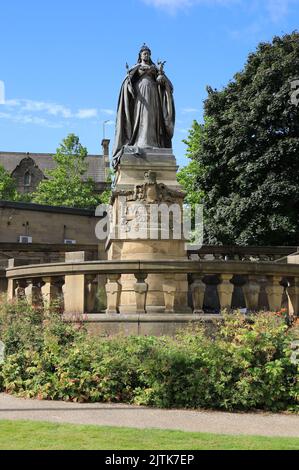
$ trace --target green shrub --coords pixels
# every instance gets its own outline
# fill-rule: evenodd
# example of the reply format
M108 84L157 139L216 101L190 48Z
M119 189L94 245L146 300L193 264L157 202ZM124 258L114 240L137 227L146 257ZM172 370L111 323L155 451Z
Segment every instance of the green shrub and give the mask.
M42 336L44 313L42 309L33 308L28 306L27 302L23 301L6 303L4 299L0 299L0 338L5 344L7 355L19 352L22 350L32 348L38 351L42 346Z
M231 410L261 409L266 410L298 410L299 391L298 386L298 365L292 363L290 345L296 329L288 327L282 317L269 313L263 313L249 319L239 314L227 315L212 338L202 326L183 331L174 338L166 337L130 337L96 338L88 336L81 323L77 322L75 327L63 321L57 309L46 312L30 308L25 303L2 305L0 312L0 338L6 343L7 353L5 363L0 369L0 388L7 392L27 397L85 402L123 402L161 407L208 408Z

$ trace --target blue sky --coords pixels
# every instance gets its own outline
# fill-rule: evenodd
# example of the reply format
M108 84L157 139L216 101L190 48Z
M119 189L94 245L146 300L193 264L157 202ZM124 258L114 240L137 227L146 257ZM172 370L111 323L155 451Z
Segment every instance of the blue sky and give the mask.
M72 131L77 134L90 153L100 153L100 144L103 134L103 121L109 121L106 125L106 137L113 139L115 114L120 86L125 73L125 62L133 65L136 61L140 46L145 42L151 47L154 60L161 59L168 61L164 69L174 85L177 114L176 130L173 145L179 164L185 165L185 147L182 143L194 119L202 120L202 103L206 96L206 85L221 89L243 66L249 52L255 50L257 42L270 40L275 35L291 32L299 27L299 0L70 0L6 0L0 4L0 79L5 85L5 103L0 104L0 151L54 152L62 138Z

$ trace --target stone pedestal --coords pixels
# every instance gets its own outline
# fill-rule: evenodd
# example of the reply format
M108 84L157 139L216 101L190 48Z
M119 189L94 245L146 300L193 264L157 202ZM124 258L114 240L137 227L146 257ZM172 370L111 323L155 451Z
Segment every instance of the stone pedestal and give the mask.
M132 149L126 149L122 157L116 175L115 188L112 199L113 205L113 220L111 225L112 233L106 245L109 260L183 260L187 259L182 223L183 219L182 210L184 195L176 177L178 167L171 149L155 149L143 150L139 156ZM159 314L168 312L183 313L189 312L187 301L188 284L186 274L175 274L170 278L160 274L152 273L146 279L147 286L145 313ZM136 314L136 289L136 277L132 275L122 275L120 280L121 286L121 295L119 312L125 314Z
M180 190L181 188L176 178L176 175L178 168L175 157L172 152L172 149L144 149L139 152L143 152L138 155L134 153L134 149L129 150L125 150L117 170L116 181L115 181L117 189L128 189L129 187L134 188L135 186L144 182L144 173L150 170L156 173L157 183L162 183L171 188Z

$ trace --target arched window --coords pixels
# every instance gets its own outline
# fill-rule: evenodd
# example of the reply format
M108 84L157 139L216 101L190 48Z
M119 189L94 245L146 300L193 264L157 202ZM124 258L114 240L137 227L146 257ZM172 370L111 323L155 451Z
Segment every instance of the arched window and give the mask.
M24 186L27 187L31 185L31 173L28 171L26 171L24 175Z

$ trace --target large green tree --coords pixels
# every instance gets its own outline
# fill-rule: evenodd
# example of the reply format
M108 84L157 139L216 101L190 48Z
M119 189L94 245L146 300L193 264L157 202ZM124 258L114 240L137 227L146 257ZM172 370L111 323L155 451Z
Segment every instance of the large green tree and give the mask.
M187 150L186 154L190 161L188 165L180 169L177 176L179 182L182 186L186 193L185 202L187 204L194 210L195 205L201 203L203 196L203 190L198 187L198 177L201 171L201 167L197 157L198 152L201 147L204 136L206 124L201 124L194 120L188 136L183 142L187 146Z
M2 165L0 165L0 199L3 200L12 201L17 200L17 196L16 183L13 177L6 171Z
M205 217L205 235L207 243L251 245L280 244L299 245L299 106L297 98L299 94L293 90L299 77L299 33L295 32L281 37L275 37L272 42L259 44L255 53L250 54L244 69L235 75L234 79L222 90L215 90L208 86L208 96L205 102L205 119L208 123L195 135L189 134L192 164L196 163L193 174L193 183L189 192L197 193L202 190L201 199L204 205Z
M73 134L69 134L62 142L53 158L56 164L55 168L47 172L48 179L43 180L39 185L33 197L33 202L43 204L58 206L63 206L77 208L94 208L99 204L100 198L95 192L95 182L90 178L83 178L86 173L87 167L87 149L81 145L78 137Z

